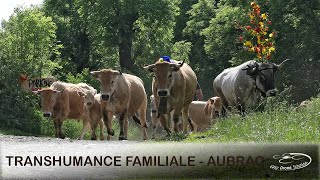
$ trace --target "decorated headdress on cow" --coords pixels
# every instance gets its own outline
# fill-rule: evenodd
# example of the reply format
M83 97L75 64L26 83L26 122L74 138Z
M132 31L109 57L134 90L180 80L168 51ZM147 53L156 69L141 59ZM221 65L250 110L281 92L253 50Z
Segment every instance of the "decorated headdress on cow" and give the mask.
M171 63L172 62L170 58L170 56L162 56L159 58L159 62L164 62L165 61Z

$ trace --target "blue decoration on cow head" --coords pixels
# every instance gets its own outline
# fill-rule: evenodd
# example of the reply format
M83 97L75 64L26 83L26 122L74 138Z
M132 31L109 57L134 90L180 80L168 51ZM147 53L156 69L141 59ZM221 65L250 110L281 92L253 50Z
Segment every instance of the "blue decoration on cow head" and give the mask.
M161 56L161 58L160 59L167 62L171 63L170 57L168 56Z

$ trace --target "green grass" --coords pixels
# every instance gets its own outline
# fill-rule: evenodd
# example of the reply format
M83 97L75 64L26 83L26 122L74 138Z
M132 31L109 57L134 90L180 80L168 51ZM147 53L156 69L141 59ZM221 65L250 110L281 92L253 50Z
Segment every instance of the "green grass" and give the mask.
M249 113L244 119L237 115L230 115L226 118L222 118L207 131L200 133L191 133L184 141L191 142L287 142L310 143L320 143L320 98L312 100L306 107L297 112L295 111L293 107L277 103L273 104L265 111L261 113L253 112Z

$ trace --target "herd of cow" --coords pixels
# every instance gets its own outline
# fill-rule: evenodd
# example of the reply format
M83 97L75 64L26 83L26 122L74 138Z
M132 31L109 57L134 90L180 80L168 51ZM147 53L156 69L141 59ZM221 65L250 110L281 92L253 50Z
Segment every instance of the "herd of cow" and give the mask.
M244 63L236 67L226 69L215 78L213 82L213 88L217 96L210 98L207 102L199 101L193 101L196 90L197 83L197 79L196 75L190 66L183 62L171 60L167 61L158 61L154 64L148 65L143 68L153 74L151 102L152 110L152 125L153 129L152 138L155 138L156 130L159 122L168 135L170 135L172 121L174 131L187 133L189 128L190 131L203 131L209 128L218 116L223 116L235 106L243 116L246 109L254 107L258 104L262 96L276 96L276 91L274 85L274 75L276 71L282 68L286 60L279 65L272 63L259 63L253 60ZM65 138L61 129L64 119L83 119L83 126L80 138L81 140L90 124L91 130L91 139L97 139L95 131L99 124L100 129L100 139L104 140L103 131L104 126L107 128L108 140L115 134L112 128L112 123L114 116L118 118L120 130L119 140L123 140L127 139L128 131L128 117L140 125L142 132L143 140L147 140L147 134L146 113L148 101L143 82L139 77L132 75L123 73L120 71L108 69L90 72L92 76L100 81L100 94L92 87L84 83L75 84L60 82L54 82L49 88L45 88L33 92L41 96L41 104L44 116L53 119L55 130L55 137L60 138Z

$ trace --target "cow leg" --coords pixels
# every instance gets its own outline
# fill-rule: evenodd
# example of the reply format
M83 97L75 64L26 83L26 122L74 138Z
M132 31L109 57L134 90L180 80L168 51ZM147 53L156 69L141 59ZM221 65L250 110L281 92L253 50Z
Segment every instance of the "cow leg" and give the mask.
M102 120L99 121L100 133L100 140L104 140L103 129L103 127L104 125Z
M58 138L59 138L59 133L58 124L58 120L53 120L55 131L55 137Z
M129 120L128 115L125 115L124 120L124 138L127 139L128 139L128 124Z
M153 112L151 116L152 122L152 126L153 130L152 135L152 139L155 139L156 130L158 126L159 120L159 118L157 118L156 112Z
M124 135L124 124L126 123L124 123L126 116L127 118L126 114L127 110L126 110L120 114L119 123L120 131L119 136L119 140L126 140L125 136Z
M81 134L79 138L79 140L82 140L87 130L87 126L88 128L90 126L89 121L86 116L85 118L84 116L83 121L83 125Z
M241 116L244 117L246 116L245 111L244 105L240 104L237 106L237 108L239 111Z
M178 133L180 129L179 128L179 118L181 110L180 111L176 109L175 108L173 116L172 119L173 117L174 126L173 127L175 132Z
M166 119L164 115L165 114L161 114L159 118L160 118L160 122L164 129L167 133L167 136L170 136L171 131L170 130L168 127L168 124Z
M112 124L113 112L110 112L106 110L103 107L102 111L103 119L105 126L106 126L108 135L107 140L111 140L111 136L115 135L114 134L114 130L112 128Z
M91 124L91 140L97 140L96 134L96 130L98 123L96 122L92 123Z
M189 105L185 106L182 110L182 115L183 129L183 133L187 133L188 131L188 125L189 123L188 118L189 120L188 113Z
M63 120L58 120L58 124L57 122L58 126L58 137L62 139L66 138L65 137L62 131Z
M141 108L139 109L139 113L140 125L143 136L143 140L147 140L147 134L146 127L147 129L146 118L146 106L145 108Z

